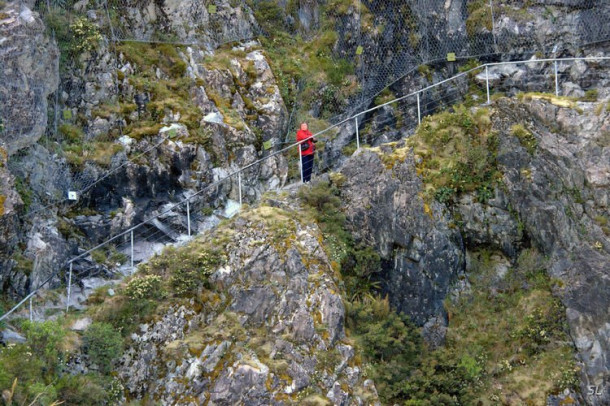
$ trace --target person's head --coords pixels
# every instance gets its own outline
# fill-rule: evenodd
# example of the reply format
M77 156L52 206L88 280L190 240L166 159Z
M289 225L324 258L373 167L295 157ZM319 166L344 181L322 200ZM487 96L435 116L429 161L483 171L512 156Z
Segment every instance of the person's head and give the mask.
M308 124L304 122L302 124L301 122L300 128L301 130L306 131L308 130Z

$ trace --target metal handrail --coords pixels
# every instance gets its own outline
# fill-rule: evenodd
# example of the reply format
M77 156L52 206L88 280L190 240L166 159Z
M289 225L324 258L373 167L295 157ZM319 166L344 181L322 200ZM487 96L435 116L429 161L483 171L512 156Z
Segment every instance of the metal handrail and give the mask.
M572 57L570 58L555 58L535 59L523 61L512 61L483 64L421 89L379 105L357 113L312 135L308 140L321 135L352 120L357 120L359 117L377 110L383 107L414 96L419 96L423 92L458 79L475 71L485 69L486 73L488 100L489 102L489 74L488 70L490 67L513 64L527 64L552 62L556 64L563 61L593 61L610 60L610 57ZM132 234L135 230L185 204L189 204L190 200L219 185L237 175L241 184L242 173L252 167L299 146L304 140L300 142L295 142L264 157L232 172L223 178L211 183L194 194L172 205L161 212L114 236L66 262L60 270L89 255L94 251L105 246L121 237ZM25 297L16 305L0 317L0 321L5 319L32 297L61 272L56 271Z

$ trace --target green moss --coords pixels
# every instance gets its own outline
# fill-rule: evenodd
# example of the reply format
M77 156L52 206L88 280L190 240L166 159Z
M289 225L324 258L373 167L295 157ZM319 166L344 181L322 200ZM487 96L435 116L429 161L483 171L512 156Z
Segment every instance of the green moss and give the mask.
M24 256L21 252L17 251L10 257L16 263L14 268L13 268L15 272L22 273L26 275L30 275L33 269L34 261L31 259Z
M511 127L511 131L512 135L518 138L522 146L525 147L529 154L532 155L534 154L538 146L538 142L536 138L533 133L526 129L523 124L516 124Z
M385 88L374 100L374 105L376 106L384 104L391 101L395 99L396 97L392 91L388 88Z
M591 89L586 91L584 96L581 99L581 101L588 102L596 102L598 99L598 95L599 93L597 89Z
M486 0L475 0L468 3L467 8L468 12L468 16L466 20L466 29L469 36L472 37L484 30L491 31L492 29L492 19L491 10Z
M63 138L65 142L71 143L79 143L83 141L83 136L84 136L83 132L81 128L71 124L65 123L59 126L59 131Z
M431 68L427 65L419 65L418 68L418 72L424 77L429 81L427 82L432 82L432 72Z
M103 167L109 167L112 159L117 153L123 150L122 145L111 142L92 141L81 144L68 144L64 145L64 151L67 161L72 165L78 167L83 167L86 162L93 162Z
M84 235L83 232L71 222L68 220L60 217L58 218L57 227L58 230L63 237L67 239L79 239L85 236Z
M26 180L19 178L15 178L15 189L20 196L23 202L24 206L24 211L27 212L33 201L33 192L30 187Z

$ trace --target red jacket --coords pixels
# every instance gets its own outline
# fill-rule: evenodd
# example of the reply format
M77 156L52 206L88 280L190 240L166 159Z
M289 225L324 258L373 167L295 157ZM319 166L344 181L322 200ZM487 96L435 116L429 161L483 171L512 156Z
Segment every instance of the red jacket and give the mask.
M297 142L305 140L309 138L309 140L302 143L301 146L301 156L313 155L315 152L315 146L313 142L312 133L307 130L297 130Z

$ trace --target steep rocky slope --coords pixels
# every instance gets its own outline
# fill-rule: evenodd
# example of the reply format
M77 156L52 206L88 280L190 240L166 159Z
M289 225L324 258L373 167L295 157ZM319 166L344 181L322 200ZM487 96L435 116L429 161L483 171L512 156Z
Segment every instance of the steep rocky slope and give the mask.
M610 266L610 231L608 227L610 187L610 146L609 142L610 118L607 109L600 109L598 103L588 103L572 108L561 107L561 102L538 100L534 99L521 104L507 101L498 104L499 114L496 123L501 134L498 161L503 171L510 204L519 215L527 233L532 239L532 243L550 257L550 276L560 281L555 291L565 305L573 339L585 368L583 372L583 390L589 385L604 386L610 373L610 365L608 361L609 339L607 303ZM518 138L509 134L508 124L522 121L529 124L537 143L537 150L532 155L520 144ZM610 402L610 393L606 390L603 395L589 398L592 404L601 405Z
M166 302L155 311L153 320L140 325L132 334L117 371L129 398L153 400L166 404L207 404L230 405L241 403L265 404L326 404L329 400L334 404L375 403L376 396L373 382L365 380L353 347L344 335L345 312L337 281L321 243L320 231L308 221L298 220L296 202L282 203L279 199L270 200L274 207L265 205L249 210L212 232L181 248L170 250L141 268L117 297L110 298L92 310L95 319L117 321L112 313L121 311L122 301L154 299L166 295ZM203 274L206 281L204 290L192 289ZM156 279L158 287L146 289L146 283Z
M88 343L89 331L68 334L67 353L79 355L44 368L34 361L14 375L21 359L33 350L41 361L46 354L26 326L29 343L1 352L5 364L0 381L7 389L18 375L19 389L35 396L43 383L77 405L78 387L99 389L102 404L110 391L128 401L157 399L163 403L320 403L353 404L376 400L374 384L364 379L375 372L385 399L468 403L472 399L504 403L577 402L598 405L608 404L608 251L608 89L601 88L599 104L533 94L519 101L499 99L490 110L456 109L429 120L410 141L382 145L411 133L401 126L418 121L414 110L401 114L388 106L373 118L365 139L376 147L350 158L330 183L339 189L351 241L363 263L354 265L345 253L323 254L338 238L311 225L313 216L275 198L189 246L153 260L133 281L115 291L99 290L90 301L92 319L126 334L128 346L118 366L119 379L110 380ZM83 249L133 225L281 146L289 123L288 107L300 107L316 129L324 128L330 115L355 106L348 102L358 89L354 66L330 55L351 57L359 44L369 50L379 41L387 46L374 63L401 63L401 55L411 59L428 42L444 44L449 37L491 40L488 28L463 1L428 2L441 14L415 13L415 20L426 21L426 39L394 56L391 50L420 31L414 21L400 28L391 9L357 15L352 1L284 3L251 2L252 9L233 1L220 1L215 16L201 2L151 1L118 10L111 1L110 17L133 30L117 34L183 42L191 45L113 43L103 9L85 1L46 20L55 33L64 58L61 71L56 47L36 12L0 1L0 62L0 135L0 284L12 299L21 297ZM597 19L581 1L529 2L525 14L503 3L496 30L518 56L529 55L531 42L519 43L515 33L526 31L541 46L562 43L568 51L589 38L585 28ZM420 327L432 352L426 351L402 330L408 323L386 309L367 317L381 319L387 346L361 366L361 352L376 352L375 332L366 331L358 349L343 327L351 307L375 308L367 300L379 293ZM244 200L254 204L267 189L280 187L290 180L289 156L279 156L252 170L243 184ZM191 203L192 229L197 232L218 225L224 206L239 197L235 180ZM188 229L185 207L173 210L145 230L158 240L137 234L136 262L147 258L161 242L171 242ZM582 98L585 90L608 83L603 65L585 62L559 66L564 94ZM549 71L536 66L492 69L492 86L513 95L526 75L539 75L531 90L548 90ZM116 266L128 257L108 250L77 263L75 279ZM326 166L348 158L344 147L353 142L356 128L350 122L325 147ZM392 87L403 94L446 76L454 66L440 70L424 68ZM41 141L48 118L47 100L59 83L61 90L49 99L57 103L58 132ZM258 29L254 14L269 28L282 27L257 41L216 47L227 38L250 38ZM77 205L60 205L69 189L87 189ZM407 362L396 354L412 347L423 356ZM366 84L387 79L381 70L366 75ZM320 19L320 5L334 8L332 20ZM336 270L347 268L359 278L341 280ZM293 30L315 38L310 44L290 34ZM362 21L366 32L358 44L354 33ZM492 352L493 335L507 335ZM437 400L421 388L442 392ZM324 217L335 209L322 203ZM575 370L581 379L580 394L574 379ZM550 371L552 363L563 365L556 374ZM426 114L444 106L430 103ZM429 96L446 97L454 88ZM600 395L586 397L591 385ZM390 338L394 322L402 327ZM477 329L489 334L472 338ZM51 369L58 375L36 375ZM483 321L467 317L470 310ZM539 385L530 378L539 373Z
M341 171L346 180L341 186L348 222L356 238L376 247L384 261L384 271L379 278L394 305L414 318L433 345L442 342L447 324L443 304L450 292L463 290L469 267L464 261L464 255L472 256L472 250L489 249L506 257L509 265L528 247L534 247L547 257L546 271L552 282L553 294L561 299L579 359L584 366L581 371L581 393L587 394L590 386L601 388L602 395L587 397L587 404L601 405L608 403L608 394L604 387L609 375L608 352L607 284L610 260L608 223L609 159L607 102L579 103L551 96L526 95L523 100L499 99L492 107L491 115L474 126L475 130L468 137L484 137L485 131L491 131L493 142L477 152L475 144L467 145L462 158L457 150L447 157L442 150L454 148L449 143L429 144L431 136L441 138L447 129L456 137L461 137L458 127L463 125L466 132L477 119L486 116L475 114L465 121L464 112L451 115L442 114L425 122L413 139L362 152L348 161ZM471 164L484 165L487 158L489 163L489 177L479 175ZM429 189L448 206L431 201ZM437 171L434 162L438 160L449 176ZM467 178L461 178L460 165L467 167ZM458 157L457 167L451 159Z

